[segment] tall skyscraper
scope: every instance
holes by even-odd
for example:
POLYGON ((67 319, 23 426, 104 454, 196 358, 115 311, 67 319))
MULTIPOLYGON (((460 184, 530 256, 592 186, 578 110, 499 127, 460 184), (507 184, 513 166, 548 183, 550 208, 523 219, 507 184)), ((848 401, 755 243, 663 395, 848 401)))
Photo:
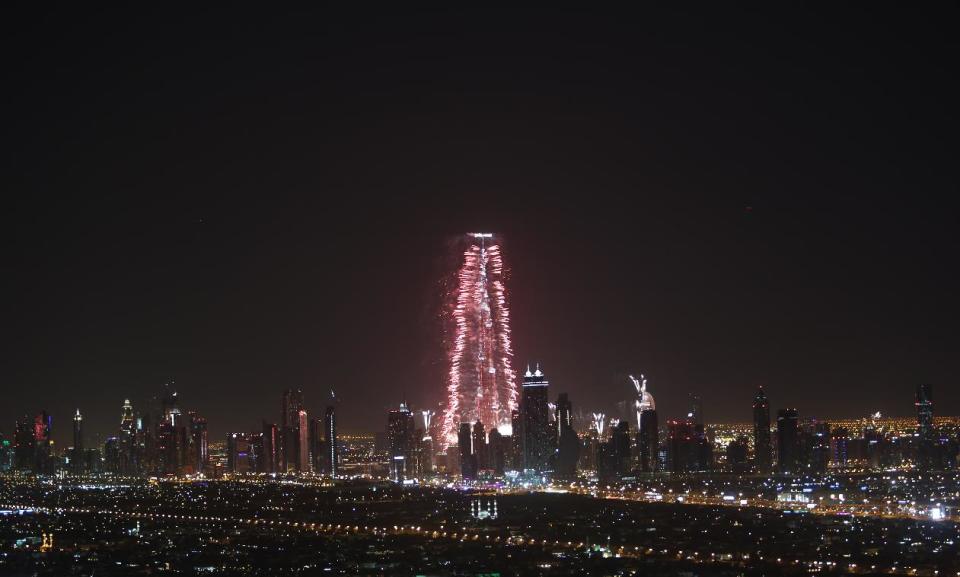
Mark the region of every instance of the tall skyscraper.
POLYGON ((297 441, 296 446, 298 455, 296 466, 297 471, 303 473, 311 471, 309 452, 309 426, 307 412, 301 408, 298 412, 297 441))
POLYGON ((327 468, 324 472, 332 477, 337 477, 339 473, 339 446, 337 434, 336 419, 335 410, 333 406, 327 406, 324 420, 325 442, 326 457, 324 460, 327 468))
POLYGON ((489 233, 473 233, 465 237, 466 245, 461 266, 458 272, 456 289, 452 291, 447 316, 451 346, 447 379, 447 401, 441 425, 441 441, 444 447, 457 442, 458 424, 480 421, 496 427, 505 435, 511 430, 511 413, 519 404, 515 373, 512 367, 512 344, 503 265, 500 247, 489 233))
POLYGON ((646 380, 642 374, 639 380, 632 378, 637 389, 639 398, 636 403, 637 417, 637 431, 638 465, 641 472, 653 472, 657 470, 657 457, 659 446, 659 434, 658 419, 654 397, 646 388, 646 380))
POLYGON ((208 468, 209 456, 207 420, 204 418, 194 413, 190 413, 190 427, 191 447, 190 454, 193 467, 196 473, 203 473, 208 468))
POLYGON ((414 455, 415 445, 415 425, 413 415, 405 403, 401 403, 399 410, 391 410, 388 416, 388 438, 390 465, 390 478, 395 482, 401 483, 413 476, 415 465, 414 455))
POLYGON ((528 368, 523 379, 521 404, 520 408, 523 432, 523 469, 528 472, 541 473, 547 470, 551 454, 552 442, 551 429, 549 421, 548 391, 549 383, 544 374, 537 365, 536 371, 532 372, 528 368))
POLYGON ((769 402, 761 386, 755 397, 753 407, 754 435, 754 464, 757 471, 761 473, 770 473, 772 454, 770 426, 770 413, 769 402))
POLYGON ((282 472, 291 472, 299 470, 298 466, 300 454, 300 411, 304 410, 303 393, 301 389, 288 389, 283 392, 282 401, 281 426, 280 433, 280 468, 282 472))
POLYGON ((82 425, 82 417, 79 409, 77 409, 73 419, 73 446, 71 458, 72 469, 76 473, 82 473, 84 469, 84 451, 82 425))
POLYGON ((279 465, 279 446, 281 441, 277 425, 263 421, 262 436, 263 452, 259 466, 260 472, 267 473, 277 473, 279 465))
POLYGON ((915 403, 917 415, 917 426, 918 438, 916 463, 919 468, 925 470, 936 468, 940 465, 939 451, 934 424, 934 414, 932 386, 928 384, 921 384, 916 387, 915 403))
POLYGON ((486 432, 482 423, 478 421, 473 424, 472 435, 472 452, 476 461, 477 471, 489 469, 489 464, 487 456, 487 451, 486 432))
POLYGON ((490 462, 489 466, 495 477, 500 477, 504 476, 506 457, 506 444, 504 438, 497 428, 491 428, 488 433, 487 453, 490 462))
POLYGON ((704 421, 702 404, 702 400, 700 396, 695 394, 690 394, 690 412, 688 416, 693 420, 694 424, 699 425, 704 425, 704 421))
POLYGON ((798 471, 799 449, 799 417, 796 409, 783 409, 778 412, 777 420, 778 472, 792 474, 798 471))
POLYGON ((470 423, 461 423, 458 430, 458 446, 461 474, 462 480, 473 480, 477 478, 478 466, 477 457, 474 451, 474 440, 470 423))

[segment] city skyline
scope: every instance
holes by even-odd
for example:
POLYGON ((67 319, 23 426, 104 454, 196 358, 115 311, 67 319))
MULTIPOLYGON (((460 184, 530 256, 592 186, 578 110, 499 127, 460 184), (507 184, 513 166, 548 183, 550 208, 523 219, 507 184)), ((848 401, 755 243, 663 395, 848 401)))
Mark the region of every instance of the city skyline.
MULTIPOLYGON (((39 37, 55 39, 13 63, 11 139, 22 146, 3 160, 5 183, 15 198, 3 213, 6 245, 0 431, 24 413, 46 409, 65 425, 79 407, 88 433, 104 432, 125 397, 141 405, 172 379, 217 431, 238 430, 272 412, 276 390, 302 386, 310 398, 336 387, 349 411, 339 424, 357 430, 403 396, 415 406, 438 411, 447 370, 440 325, 441 281, 462 255, 449 249, 465 231, 502 233, 508 258, 515 369, 538 359, 571 399, 629 397, 628 375, 646 373, 665 412, 699 393, 711 420, 745 420, 741 401, 765 384, 775 404, 830 419, 867 410, 895 414, 917 383, 933 384, 943 413, 960 413, 960 387, 954 386, 959 323, 956 209, 952 123, 956 92, 945 34, 928 33, 952 18, 875 9, 866 28, 859 10, 840 8, 826 18, 807 6, 771 28, 764 12, 732 15, 719 8, 709 15, 653 8, 638 20, 597 13, 594 28, 576 13, 520 14, 491 47, 486 32, 503 24, 489 15, 373 18, 337 13, 344 23, 363 24, 365 43, 339 27, 321 32, 293 14, 273 14, 253 27, 242 13, 199 13, 176 50, 167 51, 163 14, 127 28, 77 9, 30 19, 5 39, 16 56, 39 37), (206 22, 256 40, 211 50, 206 22), (907 31, 917 43, 889 43, 907 31)), ((69 439, 69 426, 56 426, 58 439, 69 439)))

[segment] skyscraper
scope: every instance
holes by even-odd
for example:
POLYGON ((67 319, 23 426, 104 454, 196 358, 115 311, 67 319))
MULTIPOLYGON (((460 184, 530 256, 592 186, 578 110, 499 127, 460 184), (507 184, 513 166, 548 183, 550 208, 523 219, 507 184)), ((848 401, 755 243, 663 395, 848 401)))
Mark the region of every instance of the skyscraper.
POLYGON ((478 470, 477 457, 473 450, 474 440, 470 423, 461 423, 458 430, 458 446, 461 474, 462 480, 471 480, 476 479, 478 470))
POLYGON ((297 441, 296 445, 297 451, 297 457, 296 468, 298 472, 305 473, 311 470, 309 455, 309 426, 307 412, 301 408, 298 412, 298 424, 296 429, 297 437, 297 441))
POLYGON ((286 389, 282 397, 282 406, 280 436, 280 471, 285 472, 291 472, 297 470, 300 453, 299 443, 300 439, 300 411, 304 409, 302 389, 286 389))
POLYGON ((447 316, 451 346, 447 379, 447 401, 441 426, 442 443, 444 447, 457 441, 459 423, 472 423, 478 421, 492 425, 506 434, 511 430, 511 414, 518 402, 515 373, 512 367, 512 345, 502 257, 500 247, 489 233, 473 233, 465 237, 466 245, 455 288, 451 293, 447 316))
POLYGON ((940 459, 934 424, 934 415, 932 386, 928 384, 921 384, 916 387, 915 403, 917 415, 917 426, 918 438, 916 463, 919 468, 926 470, 938 467, 940 459))
POLYGON ((549 383, 544 374, 537 365, 536 371, 532 372, 528 368, 523 379, 521 404, 520 408, 523 432, 523 444, 522 448, 523 466, 524 471, 539 473, 546 472, 551 452, 552 440, 549 419, 548 393, 549 383))
POLYGON ((401 403, 399 409, 390 411, 388 415, 388 438, 390 465, 390 476, 393 481, 401 483, 413 476, 415 464, 413 457, 415 446, 415 425, 413 415, 405 403, 401 403))
POLYGON ((280 445, 279 433, 277 425, 264 421, 262 428, 262 441, 263 449, 259 467, 260 472, 267 473, 276 473, 278 469, 279 459, 279 443, 280 445))
POLYGON ((761 473, 766 473, 770 472, 772 453, 770 429, 770 411, 768 399, 765 395, 762 387, 760 387, 755 397, 753 407, 754 435, 754 464, 757 471, 761 473))
POLYGON ((324 460, 326 467, 324 472, 332 477, 337 477, 339 473, 339 449, 337 433, 335 408, 332 406, 327 406, 324 420, 325 444, 326 456, 324 460))
POLYGON ((657 457, 659 446, 659 434, 658 419, 654 397, 646 388, 646 380, 642 374, 639 381, 631 377, 635 385, 639 384, 638 391, 639 398, 636 403, 637 415, 637 432, 638 464, 640 472, 653 472, 657 470, 657 457))
POLYGON ((82 417, 79 409, 77 409, 73 421, 73 446, 71 458, 72 469, 76 473, 82 473, 84 469, 84 452, 82 426, 82 417))
POLYGON ((797 472, 799 453, 799 417, 796 409, 783 409, 778 412, 777 420, 778 472, 790 474, 797 472))
POLYGON ((202 473, 207 469, 209 457, 207 421, 205 418, 194 413, 190 413, 190 425, 191 447, 190 453, 193 467, 196 473, 202 473))

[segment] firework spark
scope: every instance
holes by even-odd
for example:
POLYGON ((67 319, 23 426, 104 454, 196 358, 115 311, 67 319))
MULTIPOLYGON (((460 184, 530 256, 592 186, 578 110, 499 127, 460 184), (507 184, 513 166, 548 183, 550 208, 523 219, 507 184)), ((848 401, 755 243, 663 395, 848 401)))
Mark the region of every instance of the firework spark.
POLYGON ((502 433, 509 434, 511 427, 511 414, 517 406, 518 396, 515 373, 511 365, 513 353, 504 277, 504 267, 499 245, 494 243, 492 233, 473 233, 468 235, 469 245, 463 255, 463 262, 458 272, 456 289, 451 296, 451 310, 447 312, 450 323, 449 330, 452 335, 447 380, 447 401, 441 428, 441 437, 445 443, 455 442, 459 423, 480 421, 486 425, 497 427, 502 433))

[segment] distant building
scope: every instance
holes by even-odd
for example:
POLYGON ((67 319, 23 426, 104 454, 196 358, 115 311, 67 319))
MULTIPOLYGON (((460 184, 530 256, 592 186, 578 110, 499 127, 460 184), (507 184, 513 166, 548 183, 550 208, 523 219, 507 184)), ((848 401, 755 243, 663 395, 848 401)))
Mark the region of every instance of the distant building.
POLYGON ((73 419, 73 445, 71 453, 71 467, 74 473, 79 474, 83 473, 86 469, 85 464, 85 459, 83 439, 82 416, 79 409, 77 409, 73 419))
POLYGON ((322 472, 336 478, 339 474, 339 461, 340 457, 337 430, 336 414, 333 406, 327 406, 324 418, 324 431, 325 435, 324 446, 326 453, 323 461, 324 467, 322 472))
POLYGON ((770 413, 769 402, 761 386, 755 397, 753 407, 754 439, 754 468, 761 473, 768 473, 771 469, 772 452, 770 426, 770 413))
POLYGON ((779 473, 792 474, 798 471, 800 445, 799 440, 799 417, 796 409, 782 409, 778 411, 777 422, 777 453, 778 459, 777 466, 779 473))
POLYGON ((301 452, 299 447, 301 438, 300 425, 300 411, 304 410, 303 391, 299 389, 286 389, 282 396, 282 402, 279 455, 279 467, 282 472, 291 472, 303 469, 299 468, 301 452))
POLYGON ((473 480, 477 478, 478 468, 477 457, 473 450, 473 441, 472 428, 470 423, 460 423, 458 431, 458 444, 457 448, 459 455, 459 460, 461 476, 462 480, 473 480))
POLYGON ((523 378, 520 410, 522 425, 522 466, 525 472, 542 473, 547 470, 551 454, 552 443, 549 419, 548 393, 549 382, 538 366, 533 373, 528 368, 523 378))
POLYGON ((739 436, 728 444, 726 451, 727 468, 732 472, 739 473, 743 473, 747 472, 749 468, 748 455, 748 441, 746 436, 739 436))
POLYGON ((401 403, 400 408, 389 412, 388 417, 388 428, 387 432, 389 449, 390 469, 390 477, 395 482, 401 483, 413 477, 416 467, 414 456, 415 444, 415 425, 413 415, 405 403, 401 403))

